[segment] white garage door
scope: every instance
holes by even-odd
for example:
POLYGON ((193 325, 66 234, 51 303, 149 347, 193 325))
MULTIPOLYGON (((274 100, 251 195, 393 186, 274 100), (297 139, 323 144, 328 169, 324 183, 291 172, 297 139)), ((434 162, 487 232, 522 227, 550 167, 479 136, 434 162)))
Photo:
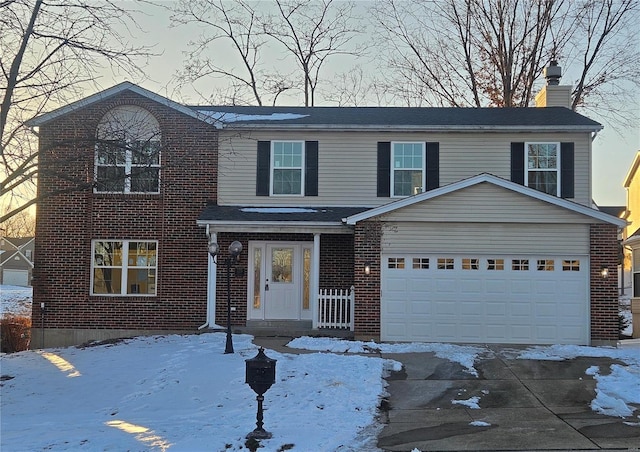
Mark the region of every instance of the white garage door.
POLYGON ((15 270, 3 269, 3 284, 7 285, 24 286, 29 286, 28 275, 28 270, 15 270))
POLYGON ((462 342, 470 343, 561 344, 589 344, 588 260, 587 256, 483 256, 382 254, 381 340, 387 341, 462 342))

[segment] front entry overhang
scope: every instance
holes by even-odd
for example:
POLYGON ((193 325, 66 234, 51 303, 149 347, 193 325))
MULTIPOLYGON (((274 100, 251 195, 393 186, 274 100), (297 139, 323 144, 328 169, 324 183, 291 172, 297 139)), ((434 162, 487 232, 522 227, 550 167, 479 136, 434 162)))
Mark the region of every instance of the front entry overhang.
POLYGON ((363 212, 370 209, 369 207, 274 207, 252 206, 220 206, 210 202, 202 212, 196 223, 212 232, 277 233, 344 234, 353 234, 353 226, 344 224, 343 219, 363 212))

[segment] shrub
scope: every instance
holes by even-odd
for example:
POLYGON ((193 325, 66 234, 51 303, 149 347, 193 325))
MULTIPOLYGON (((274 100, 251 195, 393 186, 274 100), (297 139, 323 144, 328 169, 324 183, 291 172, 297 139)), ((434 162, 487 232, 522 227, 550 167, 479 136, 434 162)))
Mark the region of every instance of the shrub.
POLYGON ((0 321, 0 351, 6 353, 12 353, 29 349, 30 339, 31 317, 8 314, 3 317, 0 321))

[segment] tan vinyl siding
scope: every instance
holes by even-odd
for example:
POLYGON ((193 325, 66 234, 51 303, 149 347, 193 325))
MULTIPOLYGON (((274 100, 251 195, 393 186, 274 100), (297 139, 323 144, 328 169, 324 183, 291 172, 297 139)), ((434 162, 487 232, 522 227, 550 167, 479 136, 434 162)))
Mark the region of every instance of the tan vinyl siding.
POLYGON ((464 223, 445 223, 392 222, 383 224, 382 252, 447 253, 510 254, 518 254, 585 255, 589 254, 589 225, 544 224, 464 223))
POLYGON ((392 198, 380 198, 376 197, 377 163, 377 141, 412 141, 440 143, 440 182, 441 186, 482 173, 489 173, 510 180, 510 142, 575 142, 575 201, 588 206, 591 202, 591 188, 589 184, 591 142, 587 133, 542 134, 528 133, 478 133, 366 132, 317 131, 249 131, 233 132, 228 130, 221 132, 220 144, 218 202, 223 205, 377 206, 389 202, 392 198), (318 173, 318 197, 289 196, 255 197, 257 145, 258 140, 298 140, 319 142, 318 173))
POLYGON ((485 182, 422 202, 411 205, 391 212, 383 216, 384 221, 418 221, 441 222, 498 222, 539 223, 594 223, 594 219, 568 210, 485 182))

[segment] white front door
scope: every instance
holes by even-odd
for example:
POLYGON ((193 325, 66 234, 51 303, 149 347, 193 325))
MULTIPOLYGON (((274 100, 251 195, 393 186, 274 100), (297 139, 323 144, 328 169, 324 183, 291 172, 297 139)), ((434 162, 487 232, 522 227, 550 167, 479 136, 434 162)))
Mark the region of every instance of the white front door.
POLYGON ((250 247, 248 305, 249 319, 258 320, 291 320, 310 319, 311 315, 309 289, 310 291, 311 256, 312 244, 304 242, 251 242, 250 247))

